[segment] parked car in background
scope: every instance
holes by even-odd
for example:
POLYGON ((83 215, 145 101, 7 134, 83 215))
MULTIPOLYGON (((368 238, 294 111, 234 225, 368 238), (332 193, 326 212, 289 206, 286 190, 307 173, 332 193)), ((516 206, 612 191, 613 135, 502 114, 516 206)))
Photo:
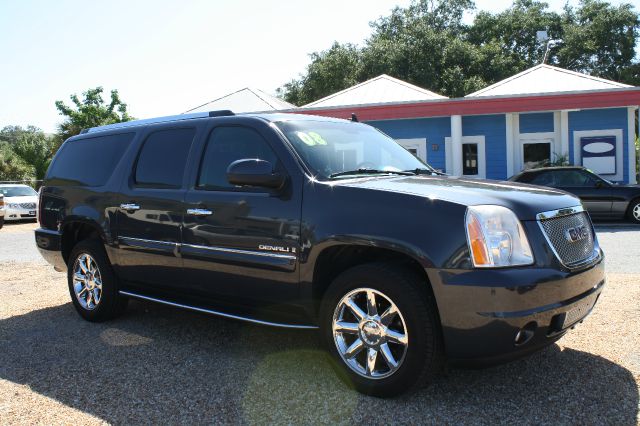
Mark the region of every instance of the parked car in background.
POLYGON ((578 196, 589 213, 593 218, 622 219, 627 218, 635 223, 640 223, 640 185, 631 185, 617 184, 610 182, 584 167, 574 166, 570 167, 555 167, 532 169, 526 170, 510 178, 509 181, 552 187, 569 192, 578 196))
POLYGON ((4 223, 5 208, 4 201, 4 197, 1 193, 0 195, 0 229, 3 227, 4 223))
POLYGON ((34 189, 27 185, 19 184, 2 184, 0 187, 0 194, 4 195, 5 209, 4 219, 7 221, 12 221, 28 219, 35 221, 38 204, 38 194, 34 189))

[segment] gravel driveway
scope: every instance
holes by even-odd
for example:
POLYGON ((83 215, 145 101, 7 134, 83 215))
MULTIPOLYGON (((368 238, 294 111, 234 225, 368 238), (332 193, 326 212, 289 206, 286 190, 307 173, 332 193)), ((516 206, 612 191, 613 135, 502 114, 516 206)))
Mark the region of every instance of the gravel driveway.
POLYGON ((69 300, 64 275, 55 272, 34 255, 32 225, 7 225, 0 233, 0 424, 198 423, 233 424, 307 424, 311 423, 366 424, 406 423, 411 424, 597 424, 628 425, 639 424, 640 340, 640 275, 636 263, 640 263, 639 231, 599 228, 600 239, 608 254, 608 283, 599 303, 588 320, 551 347, 528 358, 485 370, 453 370, 438 378, 430 387, 408 396, 387 401, 356 394, 336 378, 324 353, 319 349, 316 333, 260 327, 141 302, 132 302, 126 314, 114 322, 99 324, 86 323, 77 316, 69 300), (636 261, 618 265, 616 248, 636 261))

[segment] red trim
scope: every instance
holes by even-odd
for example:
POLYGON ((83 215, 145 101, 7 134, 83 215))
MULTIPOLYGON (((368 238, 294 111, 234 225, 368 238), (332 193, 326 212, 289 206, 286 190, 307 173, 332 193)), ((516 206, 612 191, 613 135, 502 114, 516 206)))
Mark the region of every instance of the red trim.
POLYGON ((535 95, 512 97, 461 98, 410 103, 359 106, 316 109, 298 109, 290 112, 342 118, 350 118, 352 113, 356 113, 360 121, 429 117, 457 115, 475 115, 520 112, 619 107, 640 105, 640 87, 626 90, 545 95, 535 95))

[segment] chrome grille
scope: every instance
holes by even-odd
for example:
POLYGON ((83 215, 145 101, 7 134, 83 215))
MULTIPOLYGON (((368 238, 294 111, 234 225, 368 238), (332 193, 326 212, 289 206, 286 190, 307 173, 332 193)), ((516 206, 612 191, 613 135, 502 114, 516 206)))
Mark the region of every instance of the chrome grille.
POLYGON ((539 222, 548 240, 560 261, 565 265, 569 267, 577 267, 589 262, 597 255, 592 226, 588 214, 581 209, 570 214, 559 215, 545 218, 543 214, 539 215, 539 222), (574 241, 568 236, 569 230, 579 228, 583 226, 586 230, 582 238, 574 241))
POLYGON ((36 203, 19 203, 19 206, 24 209, 29 209, 34 210, 36 207, 36 203))

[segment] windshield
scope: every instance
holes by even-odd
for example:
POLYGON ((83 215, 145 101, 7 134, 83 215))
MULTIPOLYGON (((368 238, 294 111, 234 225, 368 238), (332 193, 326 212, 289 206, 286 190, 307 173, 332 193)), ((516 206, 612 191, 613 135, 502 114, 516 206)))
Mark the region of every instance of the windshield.
POLYGON ((348 122, 318 121, 289 121, 276 123, 315 175, 321 179, 352 177, 355 173, 364 174, 368 172, 380 174, 407 171, 423 170, 434 171, 431 167, 424 163, 389 137, 372 127, 364 124, 348 122), (353 175, 344 172, 354 171, 353 175))
POLYGON ((0 187, 0 193, 6 197, 32 196, 38 196, 37 192, 33 189, 29 187, 17 186, 8 186, 4 187, 0 187))

